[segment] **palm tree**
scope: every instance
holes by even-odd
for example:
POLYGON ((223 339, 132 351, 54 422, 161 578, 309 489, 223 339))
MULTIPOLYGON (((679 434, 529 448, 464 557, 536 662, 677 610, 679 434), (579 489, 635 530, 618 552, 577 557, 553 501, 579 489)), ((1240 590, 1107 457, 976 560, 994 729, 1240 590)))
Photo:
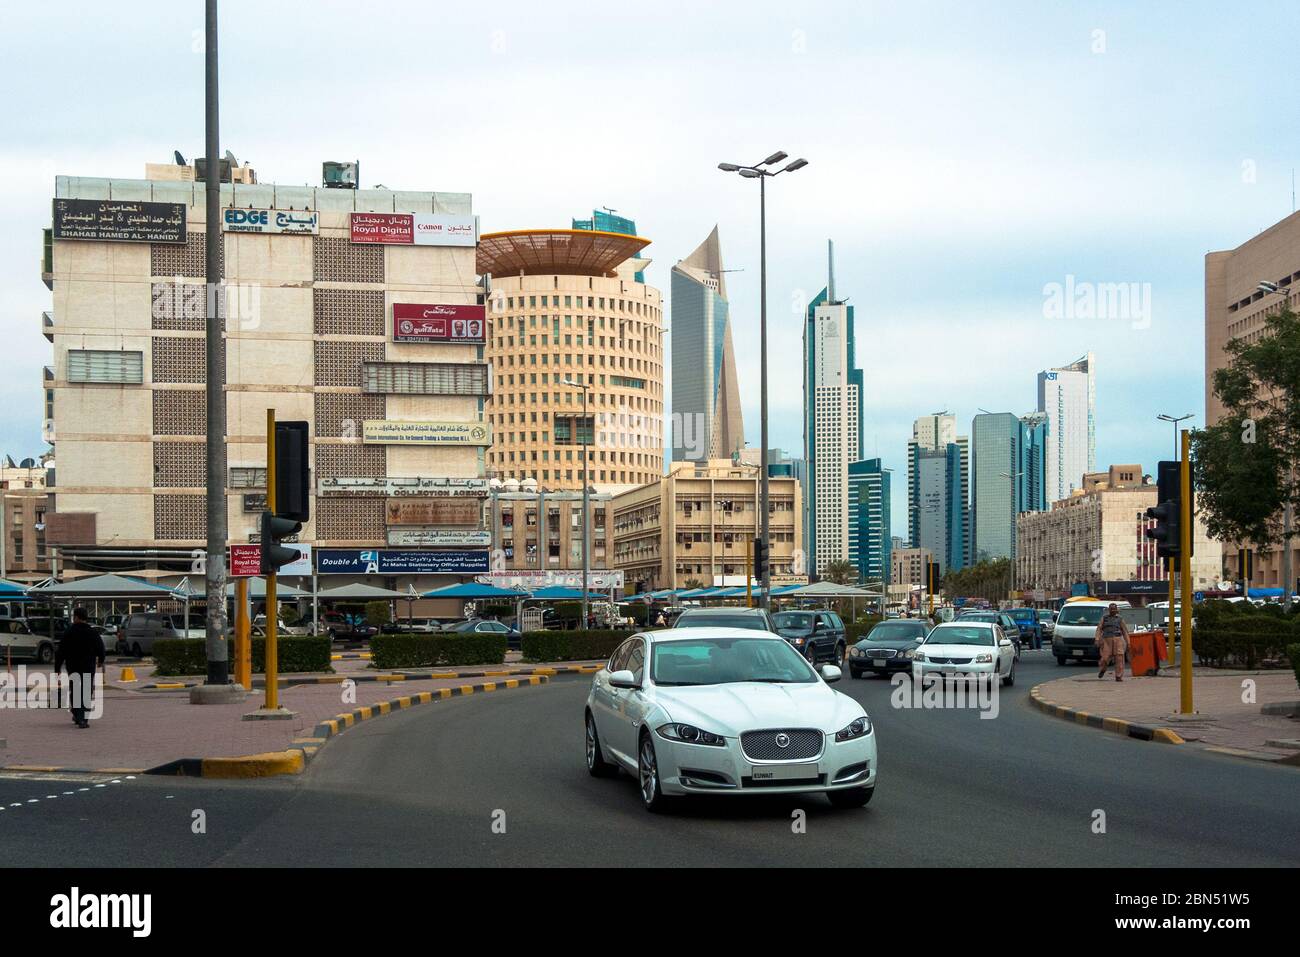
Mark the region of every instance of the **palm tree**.
POLYGON ((824 580, 837 584, 853 584, 857 582, 859 576, 856 568, 849 561, 835 561, 828 563, 820 577, 824 580))

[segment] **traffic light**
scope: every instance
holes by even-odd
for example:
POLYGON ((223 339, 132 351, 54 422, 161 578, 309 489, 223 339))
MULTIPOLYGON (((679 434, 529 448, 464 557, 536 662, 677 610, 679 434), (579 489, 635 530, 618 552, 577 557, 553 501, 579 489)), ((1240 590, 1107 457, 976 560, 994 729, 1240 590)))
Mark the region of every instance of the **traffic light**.
POLYGON ((1249 548, 1239 548, 1238 555, 1239 577, 1248 584, 1253 578, 1253 549, 1249 548))
POLYGON ((754 560, 754 572, 755 576, 760 582, 764 580, 764 571, 767 567, 768 557, 768 551, 766 542, 760 537, 753 538, 754 560))
POLYGON ((931 562, 927 564, 927 590, 931 595, 936 594, 940 591, 941 585, 941 569, 939 563, 931 562))
POLYGON ((306 421, 276 422, 275 430, 276 468, 275 515, 301 522, 307 521, 310 516, 309 458, 309 427, 306 421))
POLYGON ((1145 536, 1157 542, 1157 556, 1165 559, 1178 557, 1180 553, 1180 515, 1177 501, 1161 501, 1158 505, 1147 508, 1147 518, 1156 520, 1156 527, 1145 530, 1145 536))
POLYGON ((298 560, 301 554, 298 550, 286 547, 280 543, 287 537, 300 531, 302 527, 302 523, 292 518, 276 516, 268 510, 261 512, 260 533, 260 573, 264 575, 277 574, 280 567, 298 560))

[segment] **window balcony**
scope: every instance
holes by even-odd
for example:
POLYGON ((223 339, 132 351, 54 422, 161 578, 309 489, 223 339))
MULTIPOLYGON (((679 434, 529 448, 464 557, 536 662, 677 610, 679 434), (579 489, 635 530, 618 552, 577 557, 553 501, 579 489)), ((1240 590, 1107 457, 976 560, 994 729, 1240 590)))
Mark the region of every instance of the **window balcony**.
POLYGON ((51 344, 54 340, 54 319, 52 311, 44 311, 41 315, 41 321, 42 333, 51 344))

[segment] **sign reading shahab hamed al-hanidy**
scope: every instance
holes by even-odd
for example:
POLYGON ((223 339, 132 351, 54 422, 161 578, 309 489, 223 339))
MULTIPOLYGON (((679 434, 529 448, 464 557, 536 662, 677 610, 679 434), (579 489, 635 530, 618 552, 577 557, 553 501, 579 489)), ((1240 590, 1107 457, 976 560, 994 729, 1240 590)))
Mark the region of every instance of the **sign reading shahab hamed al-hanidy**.
POLYGON ((492 442, 490 427, 486 423, 474 422, 364 420, 362 434, 363 444, 401 445, 490 446, 492 442))

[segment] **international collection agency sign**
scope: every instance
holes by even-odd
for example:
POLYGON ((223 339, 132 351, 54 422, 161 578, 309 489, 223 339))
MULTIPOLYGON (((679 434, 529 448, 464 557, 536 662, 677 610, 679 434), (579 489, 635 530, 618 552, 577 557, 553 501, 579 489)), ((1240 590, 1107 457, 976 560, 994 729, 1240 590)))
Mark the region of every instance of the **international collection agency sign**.
POLYGON ((472 422, 364 420, 362 430, 363 444, 397 445, 429 445, 485 447, 492 445, 491 428, 484 423, 472 422))

